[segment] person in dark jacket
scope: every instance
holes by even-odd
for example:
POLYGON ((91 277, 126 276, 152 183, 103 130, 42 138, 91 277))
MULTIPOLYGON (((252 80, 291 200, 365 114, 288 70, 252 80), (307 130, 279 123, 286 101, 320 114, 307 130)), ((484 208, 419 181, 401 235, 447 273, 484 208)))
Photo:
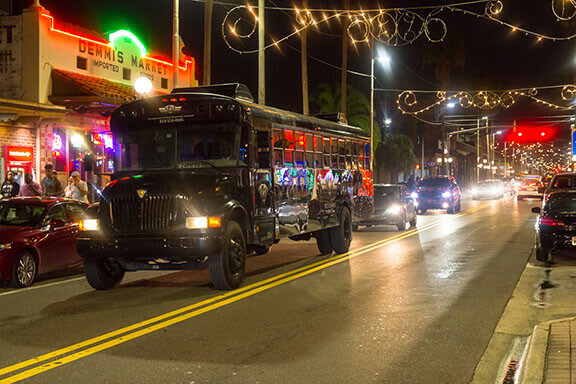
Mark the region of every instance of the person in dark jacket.
POLYGON ((17 197, 20 189, 20 185, 14 180, 14 176, 15 176, 13 171, 9 170, 7 173, 6 178, 1 187, 1 192, 2 198, 10 198, 17 197))

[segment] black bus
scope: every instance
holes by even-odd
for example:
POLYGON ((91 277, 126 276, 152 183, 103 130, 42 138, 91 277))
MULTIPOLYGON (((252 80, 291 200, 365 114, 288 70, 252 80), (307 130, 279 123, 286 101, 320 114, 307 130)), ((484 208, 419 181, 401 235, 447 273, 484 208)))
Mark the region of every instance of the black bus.
POLYGON ((247 255, 267 253, 271 245, 286 237, 296 240, 308 240, 314 237, 322 254, 347 252, 352 238, 352 222, 370 218, 373 212, 373 196, 369 138, 363 130, 344 124, 254 104, 246 87, 239 84, 177 89, 169 95, 146 98, 122 106, 112 114, 110 124, 115 143, 115 173, 112 180, 103 190, 100 202, 90 208, 80 226, 78 250, 84 261, 87 280, 96 289, 111 289, 121 281, 126 271, 157 270, 209 269, 214 286, 219 289, 236 289, 243 280, 247 255))

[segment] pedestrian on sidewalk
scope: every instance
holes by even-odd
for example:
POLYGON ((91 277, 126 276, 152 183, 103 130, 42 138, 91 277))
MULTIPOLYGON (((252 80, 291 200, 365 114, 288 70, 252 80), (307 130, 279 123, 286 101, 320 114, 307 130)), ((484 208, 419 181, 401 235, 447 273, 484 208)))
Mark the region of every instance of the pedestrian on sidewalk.
POLYGON ((6 175, 6 179, 3 183, 1 189, 1 194, 4 199, 16 197, 19 195, 20 186, 14 179, 15 174, 13 170, 9 170, 6 175))
POLYGON ((46 176, 41 180, 44 196, 53 197, 59 197, 63 196, 64 189, 61 183, 54 174, 53 167, 51 164, 46 164, 44 168, 45 168, 46 176))
POLYGON ((82 201, 86 203, 89 203, 87 195, 88 193, 88 188, 87 183, 80 178, 80 174, 78 171, 74 171, 71 175, 68 185, 66 188, 66 192, 65 196, 74 199, 82 201))
POLYGON ((24 177, 25 183, 21 187, 19 191, 19 197, 29 197, 42 196, 42 187, 38 183, 34 181, 32 173, 27 172, 24 177))

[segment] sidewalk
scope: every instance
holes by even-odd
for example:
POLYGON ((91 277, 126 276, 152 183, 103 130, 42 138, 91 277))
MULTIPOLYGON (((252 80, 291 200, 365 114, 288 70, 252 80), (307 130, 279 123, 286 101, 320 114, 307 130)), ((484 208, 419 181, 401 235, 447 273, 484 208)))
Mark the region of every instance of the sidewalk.
POLYGON ((542 323, 536 326, 527 347, 523 367, 519 370, 518 382, 525 384, 576 384, 576 318, 568 318, 566 319, 558 320, 542 323))
MULTIPOLYGON (((475 384, 485 384, 489 383, 506 384, 518 383, 525 384, 576 384, 576 260, 567 258, 559 259, 557 264, 548 266, 536 261, 532 255, 478 365, 471 382, 475 384)), ((509 255, 516 258, 521 255, 509 255)))

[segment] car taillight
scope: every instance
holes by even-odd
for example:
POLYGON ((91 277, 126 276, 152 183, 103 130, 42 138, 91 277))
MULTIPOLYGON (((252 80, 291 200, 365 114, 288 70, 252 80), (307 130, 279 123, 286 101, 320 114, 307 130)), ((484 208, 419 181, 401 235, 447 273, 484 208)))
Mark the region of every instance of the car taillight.
POLYGON ((565 226, 567 225, 562 222, 545 216, 544 216, 540 218, 540 223, 541 225, 552 226, 565 226))

